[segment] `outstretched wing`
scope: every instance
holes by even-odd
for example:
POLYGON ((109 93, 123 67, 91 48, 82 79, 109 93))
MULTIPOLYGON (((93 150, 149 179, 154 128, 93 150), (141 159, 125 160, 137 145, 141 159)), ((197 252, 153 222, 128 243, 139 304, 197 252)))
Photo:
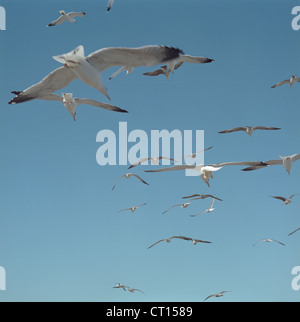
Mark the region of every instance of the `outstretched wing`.
POLYGON ((147 185, 150 185, 139 176, 135 174, 132 174, 132 176, 136 177, 138 179, 143 183, 147 185))
POLYGON ((162 69, 158 69, 152 72, 148 72, 142 74, 144 75, 149 76, 157 76, 165 73, 163 71, 162 69))
POLYGON ((77 17, 75 16, 82 17, 86 15, 86 13, 84 12, 71 12, 67 14, 72 18, 77 17))
POLYGON ((253 130, 281 130, 281 128, 273 127, 258 126, 253 128, 255 129, 253 130))
POLYGON ((87 99, 83 98, 84 99, 76 98, 75 97, 75 101, 79 104, 84 104, 91 105, 96 107, 100 107, 107 110, 124 113, 128 113, 129 112, 125 110, 113 105, 96 101, 91 99, 87 99))
POLYGON ((300 230, 300 226, 299 228, 295 230, 288 235, 289 236, 293 235, 295 233, 300 230))
POLYGON ((236 128, 225 130, 217 133, 222 133, 220 134, 226 133, 230 133, 240 131, 246 131, 246 128, 244 127, 236 127, 236 128))
POLYGON ((125 175, 123 175, 119 177, 116 181, 113 187, 112 186, 112 190, 114 190, 117 183, 122 177, 125 177, 125 175))
POLYGON ((53 21, 47 25, 49 27, 59 25, 66 21, 66 17, 64 16, 60 16, 59 18, 53 21))
POLYGON ((287 84, 291 81, 289 80, 285 80, 272 86, 271 88, 275 88, 281 86, 285 84, 287 84))

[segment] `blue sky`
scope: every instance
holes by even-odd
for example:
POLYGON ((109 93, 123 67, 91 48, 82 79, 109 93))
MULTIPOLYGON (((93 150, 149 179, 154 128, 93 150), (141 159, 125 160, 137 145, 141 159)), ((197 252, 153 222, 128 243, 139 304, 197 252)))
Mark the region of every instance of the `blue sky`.
MULTIPOLYGON (((138 168, 134 171, 151 185, 146 186, 136 180, 120 181, 112 193, 111 188, 118 177, 128 172, 126 166, 100 167, 96 161, 96 152, 100 145, 96 140, 97 133, 105 128, 118 133, 119 122, 128 122, 128 130, 142 129, 149 134, 151 130, 205 130, 205 147, 215 146, 204 155, 206 163, 276 159, 281 155, 299 154, 299 84, 271 89, 272 85, 300 72, 300 33, 291 28, 291 11, 298 1, 256 1, 188 0, 116 1, 110 13, 105 13, 107 1, 11 1, 0 1, 7 14, 7 31, 0 31, 1 52, 0 57, 0 122, 1 170, 0 193, 0 266, 5 267, 7 275, 7 291, 0 291, 0 301, 201 301, 209 295, 225 290, 232 291, 216 301, 300 301, 300 293, 291 289, 292 267, 300 266, 299 249, 300 233, 288 237, 289 233, 300 226, 299 211, 300 197, 296 196, 292 204, 284 206, 269 195, 288 196, 299 191, 300 162, 296 162, 289 177, 283 167, 276 166, 250 173, 241 172, 239 167, 227 167, 216 173, 209 189, 199 177, 185 177, 184 172, 156 173, 142 173, 151 166, 138 168), (84 46, 86 55, 101 48, 116 46, 137 47, 151 44, 160 44, 178 47, 188 54, 213 58, 215 62, 203 65, 185 64, 168 80, 164 77, 150 78, 141 74, 154 68, 137 68, 128 77, 124 72, 109 82, 109 77, 118 67, 104 71, 103 77, 113 104, 128 110, 128 114, 115 113, 83 105, 78 107, 76 123, 60 102, 33 101, 17 105, 8 105, 12 90, 22 90, 39 81, 59 65, 52 57, 69 51, 80 45, 84 46), (160 214, 171 206, 182 202, 181 196, 195 193, 213 193, 225 201, 215 203, 215 211, 210 215, 192 218, 188 215, 201 212, 209 206, 210 200, 198 200, 185 209, 175 209, 164 215, 160 214), (74 24, 67 23, 50 29, 45 25, 57 18, 61 9, 68 11, 85 11, 87 15, 74 24), (281 127, 280 131, 256 131, 251 138, 244 133, 217 134, 222 130, 245 125, 260 125, 281 127), (175 239, 170 244, 162 243, 148 250, 148 246, 159 239, 180 235, 212 241, 211 245, 193 244, 175 239), (118 282, 143 290, 148 296, 112 288, 118 282), (264 243, 251 247, 260 238, 273 238, 283 242, 286 246, 264 243), (144 202, 148 203, 133 214, 117 211, 144 202)), ((104 96, 77 79, 64 90, 77 96, 108 102, 104 96)))

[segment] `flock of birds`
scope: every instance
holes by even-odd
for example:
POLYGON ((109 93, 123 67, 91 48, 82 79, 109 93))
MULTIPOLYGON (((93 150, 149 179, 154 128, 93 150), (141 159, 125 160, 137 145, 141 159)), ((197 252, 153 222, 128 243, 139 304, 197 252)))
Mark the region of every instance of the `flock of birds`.
MULTIPOLYGON (((158 69, 145 73, 146 76, 155 76, 164 75, 169 79, 171 74, 185 63, 192 63, 201 64, 215 61, 210 58, 185 55, 181 49, 165 46, 152 45, 136 48, 114 47, 104 48, 85 56, 82 44, 68 53, 52 57, 62 65, 50 73, 39 82, 22 91, 12 91, 16 95, 8 104, 16 104, 30 101, 35 99, 57 101, 62 103, 75 120, 77 105, 86 104, 117 112, 129 113, 120 107, 86 98, 74 98, 72 93, 62 93, 61 96, 53 93, 69 85, 74 80, 78 78, 88 85, 96 89, 110 100, 107 89, 102 81, 101 74, 105 70, 116 66, 120 66, 119 70, 112 74, 109 79, 113 78, 123 71, 127 71, 127 74, 133 72, 134 68, 145 66, 153 66, 166 63, 158 69)), ((212 149, 208 148, 185 156, 180 160, 176 160, 162 156, 142 158, 138 161, 130 165, 128 169, 131 169, 149 161, 153 164, 159 164, 161 160, 167 159, 173 162, 172 166, 153 170, 147 170, 143 172, 164 172, 191 169, 198 172, 202 180, 210 187, 210 181, 213 177, 213 173, 227 166, 244 166, 243 171, 252 171, 275 165, 282 165, 290 175, 293 162, 300 160, 300 153, 289 156, 280 156, 280 159, 265 161, 226 162, 206 165, 197 165, 175 164, 187 158, 195 158, 198 153, 212 149)), ((190 215, 194 217, 204 214, 208 214, 214 211, 214 202, 223 200, 211 194, 193 194, 182 198, 189 201, 171 206, 162 215, 177 207, 186 209, 192 201, 212 198, 209 208, 198 214, 190 215)), ((75 17, 84 17, 86 12, 73 12, 67 13, 61 9, 59 18, 48 24, 49 27, 57 26, 67 21, 71 23, 76 22, 75 17)), ((281 130, 277 127, 255 126, 246 126, 220 131, 221 135, 240 131, 244 131, 250 136, 257 130, 281 130)), ((149 249, 163 242, 170 243, 172 239, 191 241, 193 245, 200 243, 209 245, 213 242, 182 236, 172 236, 158 240, 147 248, 149 249)), ((118 178, 112 188, 113 191, 121 178, 128 179, 134 177, 144 184, 150 185, 136 173, 126 173, 118 178)), ((274 88, 288 83, 291 88, 295 82, 300 82, 300 78, 294 76, 271 87, 274 88)), ((116 287, 133 293, 137 291, 146 294, 142 291, 117 282, 116 287)), ((282 201, 284 205, 290 204, 296 193, 287 198, 280 196, 270 196, 282 201)), ((119 212, 128 211, 134 212, 147 204, 143 204, 123 209, 119 212)), ((275 242, 285 247, 285 244, 274 239, 260 239, 253 246, 261 242, 275 242)), ((208 296, 204 301, 212 297, 221 297, 227 290, 208 296)), ((107 12, 111 10, 114 0, 108 0, 107 12)), ((290 236, 299 231, 300 227, 289 234, 290 236)))

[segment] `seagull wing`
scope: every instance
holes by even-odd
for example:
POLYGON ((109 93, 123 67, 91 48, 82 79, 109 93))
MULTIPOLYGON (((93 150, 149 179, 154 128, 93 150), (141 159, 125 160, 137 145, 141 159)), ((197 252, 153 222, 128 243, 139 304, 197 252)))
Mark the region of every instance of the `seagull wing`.
POLYGON ((199 63, 197 64, 205 63, 209 63, 214 61, 214 60, 209 58, 203 57, 198 57, 187 55, 181 55, 177 61, 179 63, 199 63))
POLYGON ((194 169, 197 167, 194 165, 177 165, 179 166, 175 166, 166 168, 162 168, 154 170, 144 170, 144 172, 163 172, 172 171, 181 170, 190 169, 194 169))
POLYGON ((149 76, 157 76, 165 73, 163 71, 162 69, 158 69, 152 72, 148 72, 142 74, 144 75, 149 76))
POLYGON ((106 11, 109 12, 111 9, 114 2, 114 0, 109 0, 109 2, 108 2, 106 11))
POLYGON ((194 194, 189 196, 183 197, 181 198, 186 199, 188 199, 196 197, 200 197, 196 199, 204 199, 203 195, 204 196, 205 195, 196 194, 194 194))
POLYGON ((101 49, 89 55, 86 59, 87 63, 88 62, 99 71, 101 72, 111 67, 116 66, 126 66, 134 68, 134 67, 147 66, 154 66, 163 62, 174 60, 182 54, 182 50, 172 47, 151 45, 137 48, 113 47, 101 49))
POLYGON ((131 166, 127 169, 130 169, 143 163, 146 161, 150 160, 152 158, 148 157, 147 158, 143 158, 136 162, 130 165, 131 166))
POLYGON ((147 185, 150 185, 145 181, 139 176, 135 174, 131 174, 138 179, 143 183, 147 185))
POLYGON ((197 239, 193 240, 197 243, 199 242, 200 243, 205 243, 210 244, 213 242, 201 240, 197 239))
POLYGON ((246 131, 246 128, 244 127, 236 127, 236 128, 225 130, 217 133, 222 133, 220 134, 226 133, 230 133, 238 131, 246 131))
POLYGON ((207 213, 207 210, 204 211, 198 214, 192 215, 190 215, 190 217, 194 217, 207 213))
POLYGON ((164 214, 174 208, 182 205, 183 204, 179 204, 175 205, 169 208, 165 211, 161 214, 164 214))
POLYGON ((55 20, 48 24, 48 27, 59 25, 65 22, 66 21, 66 17, 64 16, 60 16, 59 18, 55 20))
POLYGON ((75 97, 75 101, 79 104, 84 104, 91 105, 96 107, 100 107, 107 110, 124 113, 128 113, 129 112, 125 110, 113 105, 96 101, 94 100, 88 99, 82 98, 84 99, 76 98, 75 97))
POLYGON ((212 295, 211 295, 204 299, 204 301, 208 300, 209 298, 217 296, 214 294, 212 295))
POLYGON ((62 102, 63 100, 64 99, 60 96, 56 94, 48 94, 48 95, 41 97, 38 99, 45 100, 53 100, 62 102))
POLYGON ((253 130, 281 130, 281 128, 273 127, 258 126, 253 128, 255 129, 253 130))
POLYGON ((296 161, 300 159, 300 154, 295 154, 291 156, 290 157, 292 161, 292 162, 296 161))
POLYGON ((300 228, 299 228, 295 230, 288 235, 289 236, 293 235, 295 233, 300 230, 300 228))
POLYGON ((114 190, 117 183, 122 177, 125 177, 125 175, 123 175, 119 177, 116 181, 112 189, 113 190, 114 190))
POLYGON ((24 102, 39 98, 44 97, 52 93, 65 87, 74 80, 78 78, 76 74, 72 70, 71 68, 65 67, 63 66, 53 71, 38 83, 20 92, 12 92, 18 95, 12 99, 8 104, 15 104, 24 102))
POLYGON ((141 207, 147 204, 148 203, 144 203, 142 204, 137 206, 137 208, 141 207))
POLYGON ((266 166, 266 164, 260 161, 245 161, 241 162, 226 162, 215 164, 211 164, 208 166, 216 167, 233 166, 266 166))
POLYGON ((75 16, 82 17, 86 15, 86 13, 84 12, 71 12, 67 14, 72 18, 77 17, 75 16))
POLYGON ((288 199, 285 198, 280 196, 272 196, 273 198, 278 199, 284 202, 288 199))
POLYGON ((275 88, 282 85, 287 84, 291 81, 288 79, 289 80, 285 80, 272 86, 271 88, 275 88))
POLYGON ((285 244, 281 242, 274 239, 271 240, 275 242, 276 242, 284 246, 287 246, 285 244))
POLYGON ((178 69, 183 63, 184 62, 180 62, 176 64, 174 68, 174 70, 178 69))
POLYGON ((212 198, 212 199, 209 209, 212 209, 215 201, 215 198, 212 198))
POLYGON ((166 241, 166 239, 162 239, 160 240, 148 247, 148 249, 149 249, 161 242, 166 241))
POLYGON ((118 211, 120 212, 130 210, 131 210, 131 208, 128 208, 124 209, 118 211))
POLYGON ((255 244, 254 242, 253 247, 257 245, 259 242, 266 241, 265 239, 262 239, 258 240, 255 244))

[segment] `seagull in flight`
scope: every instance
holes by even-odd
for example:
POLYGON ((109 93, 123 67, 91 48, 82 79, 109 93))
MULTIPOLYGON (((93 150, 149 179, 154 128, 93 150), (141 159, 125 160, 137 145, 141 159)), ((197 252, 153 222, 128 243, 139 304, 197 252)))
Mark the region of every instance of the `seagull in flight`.
POLYGON ((208 209, 207 208, 204 212, 194 215, 190 215, 191 217, 195 217, 199 215, 205 214, 206 213, 210 213, 214 211, 216 209, 214 208, 213 207, 215 200, 215 198, 213 198, 210 205, 208 209))
POLYGON ((77 21, 73 18, 76 17, 82 17, 86 15, 86 13, 84 12, 73 12, 67 13, 63 10, 62 10, 58 12, 62 15, 59 18, 53 21, 47 25, 48 27, 55 26, 59 25, 65 22, 65 21, 69 21, 71 23, 76 23, 77 21))
POLYGON ((216 294, 210 295, 206 298, 205 299, 204 301, 208 300, 210 298, 214 297, 219 298, 217 297, 222 297, 224 293, 231 292, 229 291, 223 291, 221 292, 216 294))
POLYGON ((300 154, 293 154, 295 155, 287 156, 280 156, 280 159, 278 160, 271 160, 264 162, 260 165, 256 165, 252 166, 242 169, 242 171, 251 171, 256 170, 273 165, 283 165, 290 176, 290 174, 293 163, 294 162, 300 159, 300 154))
POLYGON ((280 244, 280 245, 287 246, 281 242, 274 239, 261 239, 259 240, 254 244, 253 243, 253 247, 257 245, 258 243, 263 242, 271 243, 272 242, 276 242, 280 244))
POLYGON ((160 160, 164 159, 166 160, 175 161, 174 159, 162 156, 158 156, 160 157, 151 157, 143 158, 136 162, 130 165, 131 166, 127 169, 130 169, 139 165, 147 161, 151 161, 151 165, 152 164, 158 165, 160 160))
POLYGON ((293 235, 295 233, 300 230, 300 227, 298 228, 292 232, 287 236, 289 236, 293 235))
POLYGON ((139 208, 147 204, 145 203, 142 204, 137 206, 134 206, 129 208, 123 209, 118 212, 120 212, 128 210, 131 210, 133 214, 133 212, 134 212, 139 208))
POLYGON ((193 194, 193 195, 182 197, 182 199, 188 199, 197 200, 201 199, 212 198, 220 201, 224 201, 223 200, 212 195, 208 194, 193 194))
POLYGON ((111 9, 113 5, 114 1, 115 0, 109 0, 108 2, 106 11, 109 12, 111 9))
POLYGON ((275 88, 281 86, 285 84, 289 84, 290 88, 292 88, 292 86, 293 86, 295 82, 300 82, 300 78, 296 78, 298 77, 295 75, 294 75, 289 79, 285 80, 272 86, 271 88, 275 88))
POLYGON ((222 133, 220 134, 226 133, 230 133, 240 131, 244 131, 250 136, 252 136, 252 133, 256 130, 279 130, 282 128, 272 127, 258 126, 254 127, 250 126, 247 126, 243 127, 237 127, 232 129, 226 130, 217 133, 222 133))
POLYGON ((124 178, 128 179, 133 176, 134 177, 135 177, 141 181, 143 183, 147 185, 150 185, 139 176, 135 174, 131 173, 126 173, 126 174, 119 177, 116 181, 113 187, 112 186, 112 190, 114 190, 117 183, 120 179, 124 177, 124 178))
POLYGON ((8 104, 15 104, 32 100, 37 98, 44 97, 67 86, 74 80, 79 78, 88 85, 96 89, 110 99, 106 88, 101 77, 101 73, 107 69, 116 66, 127 66, 131 67, 154 66, 163 62, 169 62, 179 57, 183 54, 182 50, 173 47, 152 45, 136 48, 113 47, 100 49, 92 53, 86 57, 84 53, 84 47, 80 45, 69 53, 52 57, 57 61, 63 64, 62 66, 53 71, 39 82, 22 91, 18 92, 17 96, 12 99, 8 104))
MULTIPOLYGON (((187 63, 195 63, 199 64, 204 63, 210 63, 214 61, 214 60, 209 58, 203 57, 198 57, 187 55, 186 55, 182 53, 178 58, 168 62, 168 68, 167 66, 163 66, 157 71, 153 71, 154 74, 163 72, 169 80, 169 75, 171 71, 173 73, 175 69, 180 67, 182 63, 186 62, 187 63)), ((127 75, 133 72, 134 66, 123 65, 125 66, 122 67, 112 75, 109 77, 109 81, 120 73, 125 70, 127 70, 127 75)), ((147 73, 143 74, 145 75, 152 76, 157 76, 155 75, 150 75, 147 73)))
MULTIPOLYGON (((158 69, 152 72, 148 72, 142 74, 144 75, 149 76, 152 76, 165 75, 168 80, 169 80, 170 74, 170 70, 168 66, 166 65, 162 66, 158 69)), ((174 70, 177 70, 183 63, 184 62, 179 62, 181 63, 177 63, 174 67, 174 70)))
POLYGON ((195 245, 198 243, 210 243, 208 244, 212 243, 212 242, 200 240, 182 236, 173 236, 171 237, 166 239, 162 239, 158 241, 147 248, 149 249, 161 242, 166 241, 164 242, 170 243, 171 240, 175 238, 184 240, 191 241, 192 241, 194 246, 195 245))
POLYGON ((291 195, 288 199, 284 197, 280 196, 270 196, 273 198, 277 199, 282 200, 284 205, 287 205, 291 203, 292 201, 291 199, 297 194, 292 194, 294 195, 291 195))
POLYGON ((171 207, 162 213, 163 214, 164 214, 172 209, 176 207, 185 208, 187 208, 190 204, 188 201, 187 203, 183 203, 175 205, 171 207))

